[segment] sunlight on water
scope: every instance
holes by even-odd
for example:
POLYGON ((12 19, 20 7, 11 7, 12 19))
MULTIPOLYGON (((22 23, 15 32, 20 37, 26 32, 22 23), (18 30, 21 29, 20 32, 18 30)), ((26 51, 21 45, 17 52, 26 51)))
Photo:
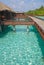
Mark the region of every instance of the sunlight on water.
POLYGON ((29 32, 27 32, 27 26, 17 26, 15 27, 16 29, 15 33, 12 29, 12 26, 8 26, 10 27, 6 27, 5 31, 2 33, 0 33, 0 65, 44 65, 44 60, 43 62, 42 57, 44 57, 44 40, 42 40, 42 39, 36 28, 33 26, 29 26, 29 32))

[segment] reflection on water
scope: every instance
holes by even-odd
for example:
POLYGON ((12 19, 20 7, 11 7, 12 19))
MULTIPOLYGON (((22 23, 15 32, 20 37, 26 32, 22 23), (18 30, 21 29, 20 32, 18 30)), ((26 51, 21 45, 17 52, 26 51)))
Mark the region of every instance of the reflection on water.
POLYGON ((44 16, 35 16, 38 18, 42 20, 44 20, 44 16))

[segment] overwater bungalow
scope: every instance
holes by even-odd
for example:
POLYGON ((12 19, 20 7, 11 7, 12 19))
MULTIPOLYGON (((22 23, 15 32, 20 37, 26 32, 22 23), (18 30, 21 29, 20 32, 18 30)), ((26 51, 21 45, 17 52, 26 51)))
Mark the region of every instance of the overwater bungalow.
POLYGON ((9 20, 15 17, 15 12, 9 7, 1 2, 0 3, 0 29, 2 32, 3 26, 3 21, 9 20))
POLYGON ((6 5, 0 2, 0 19, 3 20, 10 19, 14 17, 15 16, 15 12, 10 8, 6 5))

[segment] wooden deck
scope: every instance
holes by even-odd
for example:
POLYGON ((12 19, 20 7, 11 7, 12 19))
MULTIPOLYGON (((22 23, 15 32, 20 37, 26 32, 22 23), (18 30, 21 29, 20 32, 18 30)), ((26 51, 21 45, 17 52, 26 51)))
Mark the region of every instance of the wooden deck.
POLYGON ((23 22, 19 21, 21 22, 17 21, 19 22, 15 21, 17 22, 9 20, 7 21, 2 22, 5 24, 3 25, 34 25, 34 24, 33 20, 31 23, 31 21, 27 22, 23 22))
POLYGON ((28 16, 31 18, 32 18, 35 23, 35 25, 42 37, 44 40, 44 21, 34 17, 28 16))
POLYGON ((28 16, 31 18, 38 24, 40 28, 44 31, 44 21, 36 18, 34 17, 28 16))

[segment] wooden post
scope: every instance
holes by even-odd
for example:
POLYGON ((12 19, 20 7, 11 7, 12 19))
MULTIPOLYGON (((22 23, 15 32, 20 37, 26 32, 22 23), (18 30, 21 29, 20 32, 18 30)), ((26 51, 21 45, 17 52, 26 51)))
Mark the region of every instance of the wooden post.
POLYGON ((0 18, 0 32, 2 32, 2 22, 0 18))
POLYGON ((4 28, 4 25, 0 25, 0 32, 3 32, 4 28))
POLYGON ((13 26, 13 31, 16 31, 15 26, 13 26))
POLYGON ((2 29, 0 24, 0 32, 2 32, 2 29))
POLYGON ((29 26, 27 26, 27 32, 29 32, 29 26))

